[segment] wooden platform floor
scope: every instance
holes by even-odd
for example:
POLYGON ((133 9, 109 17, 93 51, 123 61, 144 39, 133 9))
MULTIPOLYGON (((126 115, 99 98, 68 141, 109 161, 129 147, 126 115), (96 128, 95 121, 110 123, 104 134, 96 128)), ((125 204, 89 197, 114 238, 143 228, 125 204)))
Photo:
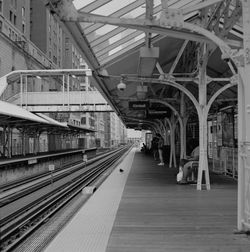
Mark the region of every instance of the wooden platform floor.
POLYGON ((175 181, 175 170, 166 166, 158 166, 151 156, 147 156, 140 152, 137 152, 126 184, 109 240, 106 252, 170 252, 195 251, 200 252, 207 251, 211 252, 215 251, 236 252, 250 251, 250 238, 244 234, 233 234, 236 228, 237 212, 237 183, 231 179, 218 175, 211 175, 211 191, 197 191, 195 185, 177 185, 175 181))

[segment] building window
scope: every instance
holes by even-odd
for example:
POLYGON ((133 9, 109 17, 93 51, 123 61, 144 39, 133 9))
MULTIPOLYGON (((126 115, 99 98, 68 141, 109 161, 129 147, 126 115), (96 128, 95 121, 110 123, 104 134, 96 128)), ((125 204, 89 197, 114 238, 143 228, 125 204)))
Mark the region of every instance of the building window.
POLYGON ((81 91, 86 91, 86 87, 85 86, 81 86, 81 91))
POLYGON ((55 56, 53 56, 53 61, 56 65, 57 63, 57 57, 55 56))
POLYGON ((1 20, 0 21, 0 31, 2 31, 2 28, 3 24, 1 20))
POLYGON ((86 124, 86 117, 82 117, 81 120, 81 124, 84 125, 86 124))
POLYGON ((9 19, 12 23, 13 12, 11 10, 9 13, 9 19))
POLYGON ((3 2, 4 1, 0 0, 0 10, 1 14, 3 10, 3 2))
POLYGON ((16 25, 17 16, 15 14, 14 17, 14 25, 16 25))
POLYGON ((92 127, 94 127, 94 120, 91 118, 89 118, 89 125, 92 127))
POLYGON ((24 19, 25 15, 25 9, 26 8, 22 7, 22 16, 24 19))
POLYGON ((25 33, 25 23, 23 21, 22 26, 22 33, 25 33))

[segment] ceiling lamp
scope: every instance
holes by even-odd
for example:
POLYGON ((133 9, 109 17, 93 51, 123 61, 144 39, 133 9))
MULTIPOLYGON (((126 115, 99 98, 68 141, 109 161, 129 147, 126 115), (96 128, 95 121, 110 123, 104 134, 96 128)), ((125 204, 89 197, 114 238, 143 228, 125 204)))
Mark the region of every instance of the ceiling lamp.
POLYGON ((140 49, 140 53, 138 69, 138 75, 144 77, 150 77, 152 74, 156 65, 157 60, 159 57, 159 47, 150 47, 152 48, 145 47, 141 47, 140 49))
POLYGON ((121 76, 120 83, 117 84, 117 88, 118 90, 123 91, 126 89, 126 84, 122 81, 124 81, 124 77, 122 76, 121 76))

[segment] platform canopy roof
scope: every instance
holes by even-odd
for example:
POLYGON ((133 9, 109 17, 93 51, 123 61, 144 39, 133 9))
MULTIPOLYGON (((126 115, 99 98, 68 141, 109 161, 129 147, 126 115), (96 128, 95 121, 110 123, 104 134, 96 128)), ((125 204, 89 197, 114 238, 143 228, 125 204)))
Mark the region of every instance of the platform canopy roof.
MULTIPOLYGON (((240 0, 139 0, 76 0, 72 1, 62 0, 46 0, 45 2, 52 14, 57 15, 70 31, 78 46, 84 52, 86 62, 93 71, 93 78, 99 90, 128 127, 136 128, 140 127, 149 128, 154 119, 180 112, 180 99, 184 99, 186 112, 195 116, 196 112, 193 104, 186 94, 183 98, 180 86, 185 87, 197 100, 199 93, 198 87, 199 79, 199 68, 203 59, 201 56, 206 43, 208 59, 206 70, 207 90, 207 101, 219 89, 232 81, 236 70, 235 62, 233 59, 235 51, 243 47, 242 5, 240 0)), ((214 112, 225 106, 237 104, 237 86, 232 86, 218 96, 211 109, 214 112)))
POLYGON ((48 133, 59 134, 72 134, 87 133, 91 133, 95 132, 94 130, 78 126, 73 125, 65 122, 59 122, 48 116, 44 114, 40 113, 32 113, 16 105, 2 101, 0 101, 0 127, 5 127, 16 128, 25 131, 29 134, 36 133, 34 132, 40 131, 38 132, 47 131, 48 133))
POLYGON ((51 119, 47 119, 50 118, 43 115, 37 115, 30 112, 18 106, 2 101, 0 101, 0 127, 5 127, 16 128, 24 130, 28 132, 33 132, 37 129, 39 129, 39 131, 45 131, 43 130, 50 131, 56 129, 62 129, 69 128, 64 124, 51 119))
MULTIPOLYGON (((48 116, 42 113, 35 113, 35 114, 51 123, 59 126, 59 128, 57 128, 57 134, 58 133, 63 133, 63 134, 67 133, 72 134, 77 133, 92 133, 96 131, 89 128, 84 127, 75 125, 68 122, 59 122, 48 116), (61 129, 60 127, 61 125, 61 129)), ((52 132, 55 134, 56 132, 52 132)))

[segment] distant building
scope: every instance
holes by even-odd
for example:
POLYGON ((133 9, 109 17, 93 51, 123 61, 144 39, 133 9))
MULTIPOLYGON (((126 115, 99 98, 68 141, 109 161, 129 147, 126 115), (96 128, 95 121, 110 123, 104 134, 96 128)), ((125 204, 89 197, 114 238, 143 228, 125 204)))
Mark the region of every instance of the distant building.
POLYGON ((104 113, 95 113, 95 127, 96 131, 95 135, 96 147, 105 147, 105 120, 104 113))
MULTIPOLYGON (((6 1, 0 0, 0 13, 13 25, 12 30, 10 27, 9 30, 9 37, 11 37, 16 41, 20 40, 20 34, 19 34, 14 30, 16 29, 21 32, 21 33, 24 37, 29 38, 30 36, 30 1, 28 0, 22 0, 24 1, 16 0, 10 0, 6 1)), ((2 25, 4 25, 3 22, 2 25)))

